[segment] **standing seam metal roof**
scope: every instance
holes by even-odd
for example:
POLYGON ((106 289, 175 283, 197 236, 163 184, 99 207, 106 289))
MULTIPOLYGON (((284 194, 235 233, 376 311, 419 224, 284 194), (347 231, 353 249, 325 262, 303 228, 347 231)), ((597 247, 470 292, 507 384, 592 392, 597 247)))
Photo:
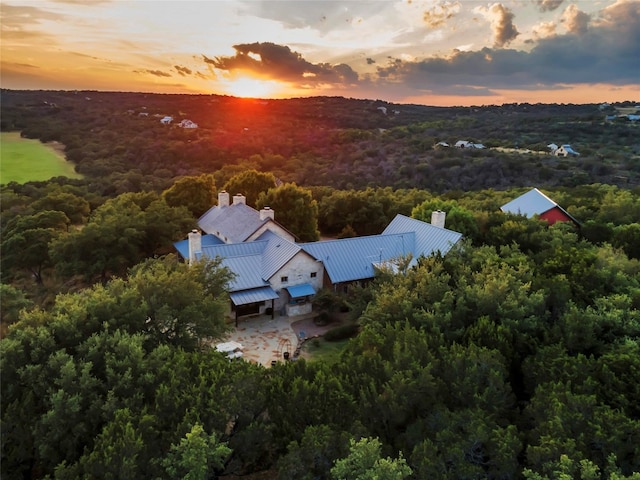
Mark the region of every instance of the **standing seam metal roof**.
POLYGON ((401 234, 404 232, 413 232, 415 235, 415 241, 414 260, 421 256, 429 256, 438 252, 444 255, 462 238, 462 234, 445 228, 438 227, 428 223, 399 214, 398 214, 384 230, 382 234, 401 234))
POLYGON ((336 240, 320 241, 301 245, 302 249, 324 264, 325 270, 333 283, 341 283, 374 277, 374 263, 389 260, 413 253, 415 242, 413 231, 398 235, 376 235, 336 240))
POLYGON ((523 215, 529 218, 535 215, 539 215, 559 205, 535 187, 527 192, 509 202, 501 207, 501 210, 506 213, 510 213, 519 215, 523 215))

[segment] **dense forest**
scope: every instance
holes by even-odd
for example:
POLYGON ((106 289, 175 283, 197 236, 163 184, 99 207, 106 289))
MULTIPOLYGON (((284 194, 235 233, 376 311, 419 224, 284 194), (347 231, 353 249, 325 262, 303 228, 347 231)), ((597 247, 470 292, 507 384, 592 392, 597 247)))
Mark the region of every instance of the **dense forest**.
POLYGON ((20 130, 25 137, 61 142, 83 179, 54 178, 49 181, 2 185, 1 194, 1 474, 4 479, 245 478, 266 479, 640 479, 640 167, 638 125, 623 120, 607 122, 599 105, 517 105, 441 108, 339 98, 252 100, 215 96, 88 92, 2 91, 1 131, 20 130), (266 367, 215 353, 204 340, 219 338, 231 325, 224 316, 231 273, 215 261, 188 267, 174 255, 173 242, 184 238, 222 189, 245 192, 249 205, 274 205, 277 213, 304 206, 277 220, 300 237, 369 235, 381 232, 397 212, 427 221, 435 208, 447 212, 447 228, 464 233, 464 241, 446 255, 423 258, 400 274, 381 273, 369 284, 353 285, 348 292, 321 292, 317 299, 343 312, 357 328, 335 363, 301 359, 266 367), (501 213, 500 206, 534 186, 540 187, 580 222, 578 226, 501 213), (564 158, 537 153, 549 143, 570 143, 582 155, 564 158), (434 149, 438 141, 455 142, 461 138, 504 150, 434 149), (198 122, 197 130, 159 123, 165 114, 198 122), (516 145, 530 153, 507 151, 516 145))

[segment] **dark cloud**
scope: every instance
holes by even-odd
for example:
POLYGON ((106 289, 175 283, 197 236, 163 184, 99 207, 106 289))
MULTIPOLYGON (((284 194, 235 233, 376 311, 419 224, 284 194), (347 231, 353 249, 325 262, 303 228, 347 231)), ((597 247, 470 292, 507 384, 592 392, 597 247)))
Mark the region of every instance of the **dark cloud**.
POLYGON ((580 10, 575 4, 570 4, 563 12, 561 20, 565 26, 568 32, 579 35, 583 34, 587 31, 591 17, 586 13, 580 10))
POLYGON ((345 64, 333 65, 327 63, 313 64, 305 60, 301 54, 293 51, 287 46, 278 45, 271 42, 233 45, 237 53, 233 56, 220 56, 212 59, 203 55, 204 62, 216 69, 228 71, 248 71, 257 76, 295 83, 302 83, 309 85, 329 83, 334 84, 352 84, 358 81, 358 75, 352 68, 345 64))
POLYGON ((148 69, 141 71, 136 71, 139 73, 145 73, 160 77, 172 77, 171 73, 164 72, 160 70, 155 70, 148 69))
POLYGON ((557 10, 556 9, 562 4, 564 0, 534 0, 534 2, 539 8, 541 12, 557 10))
POLYGON ((431 58, 416 62, 408 62, 392 58, 387 65, 378 67, 376 83, 385 85, 404 84, 418 91, 461 92, 468 90, 481 93, 485 89, 516 89, 543 90, 568 88, 567 85, 605 83, 616 85, 637 85, 640 74, 640 62, 635 61, 640 57, 640 2, 629 2, 616 4, 600 12, 599 17, 591 22, 588 30, 581 35, 571 34, 553 36, 541 39, 529 52, 511 49, 489 48, 471 52, 456 51, 448 57, 431 58))
POLYGON ((428 27, 432 28, 436 28, 444 25, 446 21, 450 19, 460 11, 460 3, 456 1, 455 2, 449 1, 444 1, 423 12, 423 20, 428 27))
POLYGON ((179 66, 180 65, 175 65, 174 68, 181 76, 185 76, 190 75, 192 74, 192 70, 187 67, 179 66))

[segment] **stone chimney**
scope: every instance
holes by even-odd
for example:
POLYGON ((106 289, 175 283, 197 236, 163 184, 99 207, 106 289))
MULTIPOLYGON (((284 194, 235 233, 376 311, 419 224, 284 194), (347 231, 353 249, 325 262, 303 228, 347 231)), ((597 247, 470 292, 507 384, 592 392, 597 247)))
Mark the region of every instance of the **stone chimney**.
POLYGON ((196 261, 198 257, 202 252, 202 235, 198 230, 194 229, 188 235, 188 241, 189 253, 188 251, 189 259, 189 265, 196 261))
POLYGON ((438 210, 432 212, 431 220, 431 224, 438 227, 443 228, 445 228, 445 223, 446 213, 442 211, 438 210))
POLYGON ((233 196, 233 205, 242 204, 246 204, 246 197, 240 193, 233 196))
POLYGON ((273 220, 275 219, 275 212, 268 206, 266 206, 260 210, 260 220, 262 221, 268 218, 269 218, 273 220))
POLYGON ((224 190, 223 190, 218 193, 218 206, 220 207, 224 207, 229 206, 230 199, 229 194, 229 193, 224 190))

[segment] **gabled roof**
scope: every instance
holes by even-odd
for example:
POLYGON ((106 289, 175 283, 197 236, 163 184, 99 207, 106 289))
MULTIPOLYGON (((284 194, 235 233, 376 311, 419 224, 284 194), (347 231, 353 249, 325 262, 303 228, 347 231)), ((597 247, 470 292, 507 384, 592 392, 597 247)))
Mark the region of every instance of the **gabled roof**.
POLYGON ((267 241, 267 245, 263 253, 262 274, 264 279, 268 280, 288 262, 292 258, 301 250, 300 246, 281 237, 268 230, 259 236, 257 241, 267 241))
POLYGON ((567 217, 577 225, 580 225, 580 222, 567 212, 567 211, 546 195, 536 188, 533 189, 509 202, 501 207, 502 212, 526 216, 529 219, 535 215, 541 215, 550 210, 556 208, 563 212, 567 217))
POLYGON ((374 267, 383 263, 409 255, 413 257, 414 264, 420 256, 430 256, 438 251, 445 255, 460 238, 462 234, 398 214, 381 235, 368 236, 337 240, 324 241, 302 244, 302 248, 324 264, 325 269, 333 284, 369 278, 373 277, 375 272, 374 267))
POLYGON ((415 251, 413 252, 415 259, 421 255, 428 256, 440 251, 444 256, 461 238, 461 233, 438 227, 425 222, 408 217, 404 215, 398 214, 384 230, 382 234, 401 234, 404 232, 415 232, 415 251))
POLYGON ((238 243, 246 240, 264 224, 273 220, 269 218, 260 221, 260 214, 256 210, 245 204, 241 203, 222 207, 216 206, 211 208, 198 219, 198 226, 205 232, 215 235, 220 238, 226 243, 238 243))
POLYGON ((527 192, 511 201, 501 207, 501 210, 506 213, 511 213, 519 215, 523 215, 529 218, 535 215, 540 215, 549 210, 559 205, 535 187, 527 192))
POLYGON ((268 280, 301 250, 301 247, 285 239, 270 231, 266 231, 255 241, 250 242, 202 246, 202 256, 206 258, 221 258, 223 266, 227 267, 236 275, 228 289, 232 292, 250 289, 269 285, 268 280))
POLYGON ((303 244, 302 249, 324 264, 325 269, 332 283, 341 283, 370 278, 374 277, 374 264, 406 255, 413 252, 415 243, 415 236, 412 232, 398 235, 375 235, 335 240, 321 241, 303 244))

